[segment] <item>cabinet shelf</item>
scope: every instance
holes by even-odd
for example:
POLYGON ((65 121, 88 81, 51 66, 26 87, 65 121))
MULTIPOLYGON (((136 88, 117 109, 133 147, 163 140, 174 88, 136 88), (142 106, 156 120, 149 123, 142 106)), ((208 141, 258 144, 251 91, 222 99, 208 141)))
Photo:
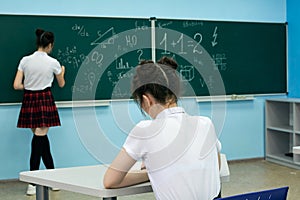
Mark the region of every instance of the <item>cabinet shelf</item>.
POLYGON ((277 159, 275 160, 286 162, 293 163, 293 157, 289 156, 287 156, 284 154, 275 154, 271 155, 269 155, 266 157, 273 159, 277 159))
MULTIPOLYGON (((273 126, 267 127, 267 129, 279 131, 293 133, 293 127, 288 125, 284 126, 284 125, 280 126, 281 127, 277 126, 278 127, 273 126)), ((299 133, 300 135, 300 132, 299 133)))
POLYGON ((300 146, 300 99, 288 99, 272 99, 266 100, 265 111, 265 137, 266 159, 273 162, 284 165, 300 169, 300 162, 295 162, 295 157, 298 157, 300 155, 293 154, 293 146, 300 146))

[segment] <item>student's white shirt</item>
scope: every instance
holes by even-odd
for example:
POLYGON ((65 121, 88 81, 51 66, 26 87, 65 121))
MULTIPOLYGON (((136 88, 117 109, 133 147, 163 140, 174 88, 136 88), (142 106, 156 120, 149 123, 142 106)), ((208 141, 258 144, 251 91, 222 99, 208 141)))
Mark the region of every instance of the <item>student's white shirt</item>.
POLYGON ((123 146, 127 153, 135 160, 143 160, 148 171, 149 178, 155 195, 157 200, 180 200, 184 199, 195 200, 211 200, 219 194, 220 190, 220 179, 217 153, 220 149, 221 145, 216 135, 213 124, 209 118, 198 116, 190 116, 185 113, 183 108, 177 107, 166 109, 157 115, 156 119, 152 120, 146 120, 142 121, 135 126, 128 136, 123 146))
POLYGON ((34 91, 38 90, 42 90, 48 87, 51 87, 54 78, 54 74, 60 74, 62 69, 58 61, 55 59, 51 57, 45 52, 44 52, 37 51, 32 54, 28 56, 23 57, 20 62, 18 68, 18 70, 22 71, 24 74, 24 86, 26 90, 30 90, 34 91))

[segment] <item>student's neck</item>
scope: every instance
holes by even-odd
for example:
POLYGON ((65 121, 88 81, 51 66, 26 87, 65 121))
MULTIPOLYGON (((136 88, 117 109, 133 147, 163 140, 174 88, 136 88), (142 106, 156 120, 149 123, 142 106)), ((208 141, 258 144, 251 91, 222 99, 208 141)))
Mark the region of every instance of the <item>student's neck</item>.
POLYGON ((45 49, 43 48, 38 48, 37 52, 38 51, 39 52, 43 52, 47 53, 45 49))
POLYGON ((148 114, 152 117, 151 118, 155 119, 158 114, 166 109, 172 108, 173 107, 177 107, 177 103, 169 103, 171 104, 166 104, 162 106, 163 105, 158 104, 157 103, 155 107, 152 111, 151 114, 148 114), (158 106, 159 105, 161 106, 158 106))
POLYGON ((48 54, 50 53, 50 49, 47 47, 45 48, 41 47, 40 47, 36 50, 39 52, 44 52, 48 54))
POLYGON ((175 107, 177 107, 177 103, 170 103, 172 104, 167 104, 163 107, 165 107, 165 109, 175 107))

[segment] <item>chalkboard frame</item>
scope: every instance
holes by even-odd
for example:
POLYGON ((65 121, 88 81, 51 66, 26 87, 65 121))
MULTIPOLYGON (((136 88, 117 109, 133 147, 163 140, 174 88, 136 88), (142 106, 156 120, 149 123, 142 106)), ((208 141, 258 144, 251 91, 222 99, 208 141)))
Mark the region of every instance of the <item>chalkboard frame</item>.
MULTIPOLYGON (((196 26, 193 22, 206 23, 226 23, 249 24, 262 24, 269 25, 274 24, 286 27, 285 28, 285 42, 284 40, 285 46, 285 50, 284 48, 285 53, 284 58, 285 62, 284 85, 285 89, 278 92, 255 93, 244 93, 240 92, 220 95, 221 96, 227 96, 238 95, 243 96, 248 95, 255 96, 259 95, 282 94, 286 94, 288 91, 287 84, 288 80, 287 69, 287 35, 286 31, 287 23, 280 23, 258 22, 246 22, 224 21, 203 20, 199 19, 196 20, 192 19, 156 19, 152 17, 150 18, 134 18, 107 17, 85 16, 68 16, 46 15, 0 15, 0 21, 3 16, 10 17, 20 17, 18 18, 26 17, 30 17, 37 18, 41 17, 52 18, 50 17, 59 18, 91 19, 104 20, 119 20, 123 21, 128 20, 142 20, 142 24, 140 28, 145 25, 144 22, 149 21, 149 25, 148 23, 146 27, 150 28, 150 20, 152 23, 154 19, 156 25, 163 20, 171 21, 192 22, 191 26, 196 26)), ((109 98, 105 99, 98 98, 94 99, 84 99, 80 102, 87 102, 83 104, 77 104, 80 106, 92 103, 94 106, 96 101, 98 105, 107 105, 106 101, 107 102, 117 100, 128 100, 131 98, 127 98, 111 99, 109 98)), ((16 103, 21 103, 21 93, 23 92, 17 91, 12 91, 19 94, 17 99, 9 99, 4 101, 0 100, 0 105, 12 105, 16 103)), ((56 101, 62 103, 62 105, 69 105, 74 100, 69 98, 56 101)), ((204 97, 207 95, 197 95, 192 96, 183 96, 188 98, 191 97, 204 97)), ((18 60, 15 60, 15 67, 13 75, 15 74, 18 60)), ((12 79, 9 84, 5 84, 1 83, 1 85, 10 86, 12 87, 12 79)), ((31 41, 26 44, 30 45, 34 47, 32 39, 31 41)), ((31 51, 26 51, 28 55, 35 48, 31 48, 31 51)), ((4 95, 9 95, 9 93, 7 94, 2 93, 1 98, 6 98, 2 96, 4 95)), ((32 35, 34 38, 34 33, 32 30, 32 35)), ((155 51, 160 48, 155 47, 155 51)), ((148 57, 151 57, 148 52, 148 57)), ((24 52, 25 50, 20 49, 24 52)), ((56 92, 54 90, 54 95, 56 92)), ((54 85, 54 87, 58 87, 54 85)))

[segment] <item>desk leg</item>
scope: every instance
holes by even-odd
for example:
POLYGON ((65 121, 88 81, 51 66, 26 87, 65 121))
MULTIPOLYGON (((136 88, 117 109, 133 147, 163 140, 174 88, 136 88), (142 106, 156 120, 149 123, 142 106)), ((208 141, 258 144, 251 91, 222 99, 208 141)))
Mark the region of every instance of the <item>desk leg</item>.
POLYGON ((117 200, 117 197, 104 197, 103 200, 117 200))
POLYGON ((49 196, 48 187, 39 185, 36 185, 36 200, 49 200, 49 196))

